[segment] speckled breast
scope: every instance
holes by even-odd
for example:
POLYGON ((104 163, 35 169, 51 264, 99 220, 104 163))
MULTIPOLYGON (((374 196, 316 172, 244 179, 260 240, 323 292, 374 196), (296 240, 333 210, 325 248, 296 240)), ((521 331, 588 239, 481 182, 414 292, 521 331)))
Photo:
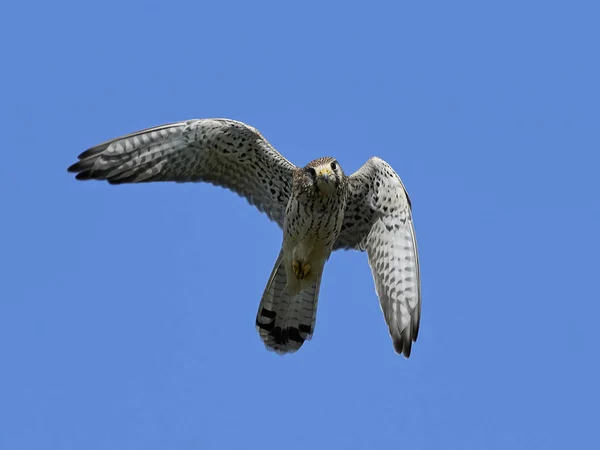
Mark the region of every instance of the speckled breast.
POLYGON ((321 243, 326 247, 331 247, 340 231, 346 203, 346 195, 342 192, 327 196, 310 196, 306 195, 292 196, 287 206, 284 227, 285 238, 295 242, 308 241, 321 243))

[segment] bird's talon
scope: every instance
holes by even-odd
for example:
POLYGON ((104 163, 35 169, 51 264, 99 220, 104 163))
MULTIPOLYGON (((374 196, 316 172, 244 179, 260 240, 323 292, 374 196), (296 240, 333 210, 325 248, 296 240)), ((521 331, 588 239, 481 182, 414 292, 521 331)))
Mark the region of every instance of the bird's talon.
POLYGON ((301 264, 298 260, 294 260, 293 262, 292 260, 292 269, 297 278, 301 280, 307 277, 310 271, 310 265, 307 263, 301 264))
POLYGON ((309 264, 307 263, 306 263, 302 265, 303 278, 307 277, 309 275, 310 269, 311 268, 309 264))

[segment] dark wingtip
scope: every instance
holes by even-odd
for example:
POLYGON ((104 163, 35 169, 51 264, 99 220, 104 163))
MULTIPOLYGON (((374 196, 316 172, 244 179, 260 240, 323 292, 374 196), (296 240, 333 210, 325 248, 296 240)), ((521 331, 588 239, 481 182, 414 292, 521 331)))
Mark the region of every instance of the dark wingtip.
POLYGON ((93 157, 103 152, 106 146, 96 146, 85 151, 81 153, 78 157, 79 161, 76 162, 67 168, 67 172, 72 173, 82 173, 87 172, 88 176, 82 175, 81 178, 78 174, 77 179, 83 180, 90 179, 89 173, 89 169, 93 166, 96 159, 93 157))
POLYGON ((419 331, 419 322, 417 322, 413 327, 413 332, 412 341, 415 342, 416 342, 418 337, 419 331))
POLYGON ((72 173, 76 173, 81 171, 81 161, 79 161, 71 165, 67 168, 67 172, 72 173))
POLYGON ((398 339, 395 339, 393 343, 395 352, 400 355, 401 354, 402 354, 407 358, 409 358, 411 353, 411 349, 412 345, 410 340, 407 340, 405 343, 402 337, 398 339))
POLYGON ((82 160, 96 155, 103 152, 106 148, 108 146, 104 145, 100 145, 95 147, 90 148, 83 152, 78 156, 78 159, 82 160))
POLYGON ((88 170, 80 172, 74 177, 78 180, 82 180, 83 181, 92 179, 91 172, 88 170))

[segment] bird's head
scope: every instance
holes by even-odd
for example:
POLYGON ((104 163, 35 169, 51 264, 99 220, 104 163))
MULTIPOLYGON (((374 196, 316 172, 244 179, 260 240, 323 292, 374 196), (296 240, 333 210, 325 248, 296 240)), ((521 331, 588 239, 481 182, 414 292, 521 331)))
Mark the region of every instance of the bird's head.
POLYGON ((341 186, 345 176, 343 171, 336 159, 331 157, 324 157, 312 161, 305 166, 302 170, 303 177, 306 184, 315 187, 318 192, 328 195, 332 193, 341 186))

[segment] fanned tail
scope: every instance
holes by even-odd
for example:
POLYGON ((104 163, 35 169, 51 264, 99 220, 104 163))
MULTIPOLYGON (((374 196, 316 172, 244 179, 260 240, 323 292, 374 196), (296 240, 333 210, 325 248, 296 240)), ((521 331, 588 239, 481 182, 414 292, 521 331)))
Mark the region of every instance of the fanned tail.
POLYGON ((287 278, 283 260, 283 252, 281 250, 261 300, 256 319, 256 325, 260 336, 267 348, 281 354, 291 353, 296 351, 303 345, 304 341, 310 339, 314 331, 321 275, 308 289, 301 290, 297 295, 291 295, 286 288, 287 278))

